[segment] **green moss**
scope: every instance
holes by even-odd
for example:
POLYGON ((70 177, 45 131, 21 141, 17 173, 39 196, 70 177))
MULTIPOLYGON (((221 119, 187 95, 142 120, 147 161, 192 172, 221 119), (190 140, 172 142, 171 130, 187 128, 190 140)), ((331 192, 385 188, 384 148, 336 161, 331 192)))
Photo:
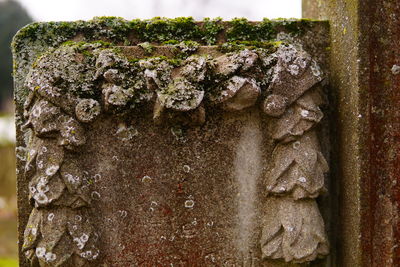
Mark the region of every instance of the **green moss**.
POLYGON ((321 21, 320 20, 306 19, 295 19, 279 18, 275 20, 274 19, 275 24, 281 26, 284 31, 296 36, 300 36, 306 32, 309 29, 316 23, 320 23, 321 21))
POLYGON ((104 48, 113 46, 113 44, 111 43, 100 40, 96 40, 96 41, 87 42, 83 41, 67 41, 61 44, 61 46, 75 46, 78 48, 85 48, 89 45, 94 45, 100 47, 104 47, 104 48))
POLYGON ((211 20, 210 18, 206 18, 203 20, 202 31, 202 40, 208 45, 216 44, 218 35, 223 31, 224 27, 222 24, 222 18, 218 17, 216 18, 211 20))
POLYGON ((162 43, 164 45, 176 45, 180 43, 178 40, 169 40, 162 43))
POLYGON ((274 52, 282 43, 283 42, 261 41, 232 41, 234 42, 230 42, 222 43, 224 44, 217 46, 220 51, 225 53, 239 51, 245 49, 253 49, 262 48, 269 51, 274 52))
POLYGON ((249 22, 246 18, 236 18, 228 23, 229 27, 226 32, 228 42, 231 41, 265 41, 272 40, 275 36, 276 32, 275 27, 275 23, 265 18, 262 22, 258 23, 249 22))
POLYGON ((222 22, 221 18, 210 19, 206 17, 202 22, 196 23, 192 17, 182 17, 171 19, 158 17, 148 20, 141 20, 137 19, 129 21, 119 17, 96 17, 89 21, 33 23, 21 29, 14 40, 13 46, 17 50, 21 49, 25 43, 32 43, 37 41, 46 46, 56 47, 78 35, 82 36, 82 41, 108 40, 116 44, 132 45, 130 37, 133 34, 135 40, 142 42, 164 43, 171 44, 191 40, 200 42, 204 44, 211 45, 216 43, 219 36, 226 27, 226 35, 227 41, 268 41, 274 39, 278 28, 293 34, 302 34, 308 27, 312 26, 315 21, 311 20, 280 19, 271 21, 266 19, 258 23, 250 22, 244 18, 236 18, 229 22, 222 22))
POLYGON ((154 46, 152 45, 148 42, 143 42, 145 43, 141 43, 137 45, 139 46, 144 50, 146 54, 151 54, 154 50, 154 46))
POLYGON ((140 39, 153 42, 164 42, 170 40, 176 40, 180 41, 189 40, 194 40, 200 38, 200 29, 192 17, 180 17, 172 19, 163 18, 159 17, 154 18, 150 20, 140 21, 142 20, 134 20, 130 22, 130 28, 136 32, 140 38, 140 39))

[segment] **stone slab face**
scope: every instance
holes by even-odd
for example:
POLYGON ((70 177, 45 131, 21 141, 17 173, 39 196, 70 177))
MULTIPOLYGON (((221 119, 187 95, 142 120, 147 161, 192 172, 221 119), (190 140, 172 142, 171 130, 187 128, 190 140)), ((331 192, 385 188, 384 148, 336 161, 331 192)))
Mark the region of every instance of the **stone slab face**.
POLYGON ((329 260, 324 259, 329 253, 330 199, 326 197, 329 154, 328 102, 326 95, 326 48, 328 44, 326 23, 314 21, 267 21, 252 23, 245 20, 193 22, 190 18, 128 21, 117 18, 99 18, 86 22, 33 24, 21 30, 14 40, 17 135, 20 266, 291 266, 308 264, 325 265, 329 260))

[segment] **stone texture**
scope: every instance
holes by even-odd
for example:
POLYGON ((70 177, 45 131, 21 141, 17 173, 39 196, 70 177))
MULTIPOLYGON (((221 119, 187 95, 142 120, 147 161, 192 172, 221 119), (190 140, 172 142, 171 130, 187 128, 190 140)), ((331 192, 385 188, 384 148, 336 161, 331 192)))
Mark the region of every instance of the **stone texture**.
POLYGON ((337 165, 334 169, 335 177, 331 181, 338 180, 339 201, 340 229, 335 230, 341 233, 338 246, 338 265, 343 266, 400 266, 399 203, 398 183, 400 178, 397 170, 399 165, 399 152, 398 138, 399 126, 398 105, 399 101, 400 77, 395 70, 399 63, 400 45, 400 3, 396 1, 313 1, 303 0, 303 16, 308 18, 329 19, 331 23, 331 38, 332 42, 330 59, 331 73, 330 79, 337 105, 335 114, 336 140, 337 145, 334 149, 337 165))
MULTIPOLYGON (((295 33, 277 32, 276 39, 283 43, 247 43, 238 47, 219 37, 219 42, 234 46, 229 52, 222 47, 201 45, 193 40, 171 45, 139 41, 128 46, 98 42, 70 42, 62 44, 35 43, 21 31, 14 43, 19 163, 18 171, 21 265, 46 266, 230 266, 274 266, 304 264, 327 255, 329 248, 324 223, 315 198, 325 191, 327 135, 314 127, 324 118, 321 108, 324 104, 323 73, 328 71, 324 58, 326 39, 326 25, 314 23, 295 33), (278 113, 265 106, 279 106, 271 95, 284 99, 278 113)), ((83 38, 80 31, 91 29, 91 21, 75 31, 77 36, 59 35, 59 40, 83 38)), ((269 23, 249 25, 257 32, 269 23)), ((276 22, 276 30, 283 26, 294 22, 276 22)), ((106 32, 113 33, 117 29, 107 25, 106 32)), ((127 42, 135 38, 126 32, 127 42)), ((324 213, 329 213, 329 206, 322 206, 324 213)), ((226 33, 232 39, 232 33, 227 26, 226 33)), ((50 30, 52 25, 40 24, 50 30)))

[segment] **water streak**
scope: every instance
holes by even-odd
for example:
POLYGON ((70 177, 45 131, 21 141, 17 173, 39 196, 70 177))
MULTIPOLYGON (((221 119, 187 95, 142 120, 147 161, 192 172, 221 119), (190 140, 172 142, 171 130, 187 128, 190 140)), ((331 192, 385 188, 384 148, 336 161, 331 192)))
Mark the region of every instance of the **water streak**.
POLYGON ((260 119, 258 113, 252 113, 246 120, 243 126, 240 139, 236 149, 236 156, 234 164, 234 174, 238 189, 237 201, 238 205, 238 215, 237 236, 236 245, 238 250, 245 257, 249 256, 256 240, 254 240, 257 224, 257 211, 256 207, 257 195, 257 182, 262 170, 261 161, 262 154, 261 150, 262 140, 262 133, 260 127, 260 119))

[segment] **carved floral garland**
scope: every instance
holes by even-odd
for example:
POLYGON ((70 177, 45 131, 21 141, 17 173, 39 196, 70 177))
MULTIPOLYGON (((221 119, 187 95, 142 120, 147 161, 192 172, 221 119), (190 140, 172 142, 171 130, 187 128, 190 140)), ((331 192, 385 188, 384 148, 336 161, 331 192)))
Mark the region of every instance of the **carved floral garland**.
POLYGON ((310 262, 319 256, 327 255, 329 251, 328 243, 324 227, 324 223, 317 206, 315 198, 326 190, 324 186, 324 175, 328 170, 328 165, 320 150, 319 143, 314 127, 324 116, 318 106, 322 102, 317 91, 311 88, 321 80, 319 70, 309 56, 303 52, 293 53, 286 48, 278 51, 278 60, 270 87, 272 94, 265 99, 264 106, 264 111, 269 115, 277 118, 273 126, 272 138, 277 141, 272 157, 273 164, 266 176, 266 188, 269 196, 265 205, 267 210, 268 217, 264 223, 261 241, 263 257, 275 259, 283 259, 288 262, 310 262))
POLYGON ((266 176, 268 199, 266 205, 270 220, 263 225, 262 244, 263 257, 301 262, 310 261, 328 252, 328 242, 324 232, 324 225, 314 199, 323 191, 324 174, 327 170, 327 165, 320 151, 313 127, 322 118, 315 92, 310 89, 322 79, 319 69, 307 53, 291 45, 282 45, 272 54, 263 49, 245 50, 227 54, 214 58, 202 55, 193 55, 185 59, 178 67, 163 58, 157 57, 130 62, 124 55, 113 49, 94 44, 62 46, 41 56, 32 68, 25 83, 31 92, 25 104, 26 127, 32 130, 24 176, 29 179, 30 199, 34 205, 25 230, 23 250, 33 265, 48 266, 87 265, 99 257, 98 237, 90 221, 90 198, 96 198, 96 192, 90 192, 90 176, 73 157, 85 143, 85 124, 91 123, 103 112, 121 113, 142 103, 154 101, 154 122, 161 123, 178 114, 184 123, 201 124, 205 121, 205 104, 220 105, 226 110, 235 111, 255 105, 262 92, 261 88, 269 84, 269 94, 262 104, 265 113, 276 118, 273 137, 278 142, 273 153, 274 166, 266 176))

